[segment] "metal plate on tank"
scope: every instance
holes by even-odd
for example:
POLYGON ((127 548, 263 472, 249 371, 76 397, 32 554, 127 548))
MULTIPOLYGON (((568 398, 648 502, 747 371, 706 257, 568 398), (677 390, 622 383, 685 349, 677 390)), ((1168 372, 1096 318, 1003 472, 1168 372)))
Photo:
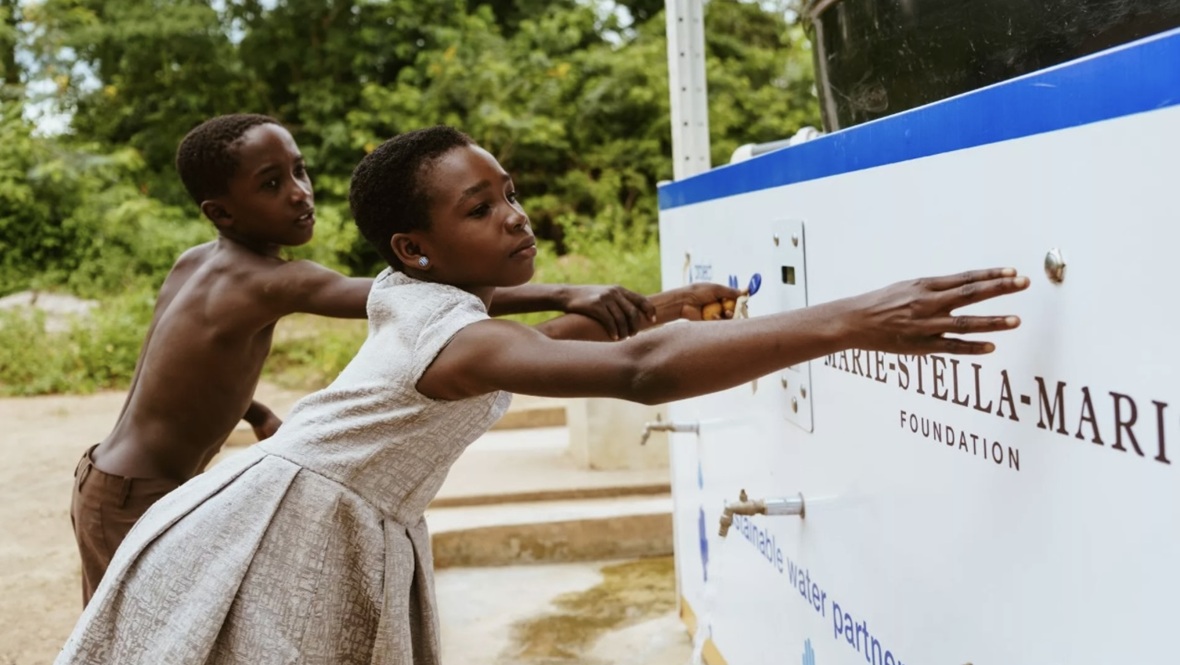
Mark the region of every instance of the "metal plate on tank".
MULTIPOLYGON (((769 274, 764 277, 764 288, 771 287, 777 311, 785 312, 808 307, 806 271, 806 243, 803 220, 783 219, 771 221, 771 256, 766 265, 769 274)), ((785 419, 807 432, 813 432, 813 418, 810 362, 804 362, 778 372, 778 389, 781 393, 781 412, 785 419)))

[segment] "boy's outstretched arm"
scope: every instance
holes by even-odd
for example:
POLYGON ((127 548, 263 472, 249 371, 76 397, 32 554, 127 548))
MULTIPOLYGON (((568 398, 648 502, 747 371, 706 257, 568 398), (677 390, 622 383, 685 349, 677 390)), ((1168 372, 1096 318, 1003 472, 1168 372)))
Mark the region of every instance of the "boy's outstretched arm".
POLYGON ((293 313, 307 313, 338 318, 349 318, 358 319, 367 317, 366 306, 373 279, 349 277, 312 261, 301 260, 289 262, 261 277, 262 301, 264 306, 272 310, 266 313, 275 319, 293 313))
POLYGON ((494 317, 512 314, 545 311, 558 311, 586 316, 599 323, 606 335, 605 339, 619 339, 629 337, 650 326, 653 319, 657 314, 655 305, 648 298, 619 286, 544 284, 527 284, 515 287, 503 287, 496 290, 489 308, 489 315, 494 317))
MULTIPOLYGON (((654 294, 647 299, 655 311, 655 317, 640 319, 636 332, 679 319, 702 320, 702 308, 711 303, 721 304, 728 298, 731 302, 739 297, 743 292, 722 285, 702 282, 654 294)), ((616 339, 597 320, 578 314, 569 314, 539 324, 534 327, 550 339, 593 341, 609 341, 616 339)))

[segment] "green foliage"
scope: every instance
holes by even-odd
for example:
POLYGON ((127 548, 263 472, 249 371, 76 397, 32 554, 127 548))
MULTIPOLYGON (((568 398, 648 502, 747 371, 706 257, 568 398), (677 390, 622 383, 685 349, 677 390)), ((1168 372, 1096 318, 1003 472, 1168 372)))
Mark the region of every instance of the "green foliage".
POLYGON ((35 15, 44 34, 55 38, 52 46, 44 46, 56 55, 52 70, 64 81, 63 94, 73 113, 74 134, 111 148, 134 148, 148 167, 143 181, 154 196, 176 206, 188 201, 171 168, 178 142, 189 129, 213 115, 257 108, 262 99, 248 63, 239 59, 232 45, 227 17, 217 12, 205 0, 119 0, 47 0, 35 15), (95 88, 79 76, 79 64, 84 64, 101 83, 95 88))
POLYGON ((354 320, 337 320, 307 315, 293 315, 279 322, 263 378, 283 387, 305 390, 314 390, 328 385, 350 361, 367 336, 367 322, 354 320))
POLYGON ((315 239, 306 245, 284 250, 284 257, 291 259, 305 259, 315 261, 332 269, 346 273, 350 272, 348 259, 353 247, 361 242, 359 232, 350 215, 346 205, 330 203, 318 203, 316 211, 315 239))
MULTIPOLYGON (((494 153, 512 173, 544 250, 537 262, 539 282, 618 283, 647 294, 659 290, 657 182, 671 178, 666 42, 662 0, 436 0, 238 0, 230 3, 207 0, 0 0, 0 143, 0 295, 25 288, 60 289, 105 300, 91 343, 81 330, 46 336, 36 320, 6 317, 0 340, 6 342, 0 381, 10 393, 122 385, 129 374, 147 319, 134 303, 147 299, 183 249, 215 236, 184 193, 173 167, 175 148, 187 130, 212 115, 245 111, 273 114, 292 130, 314 174, 319 222, 313 243, 287 252, 353 274, 373 274, 384 266, 352 225, 346 200, 350 172, 364 153, 398 132, 439 123, 457 125, 494 153), (65 136, 39 137, 23 112, 23 81, 52 82, 46 101, 73 118, 65 136), (120 311, 126 328, 118 335, 101 327, 120 311)), ((711 0, 706 4, 708 81, 713 162, 722 164, 743 143, 785 139, 803 125, 820 126, 812 86, 811 55, 800 28, 786 21, 785 2, 711 0)), ((290 337, 277 338, 269 372, 291 385, 314 386, 331 379, 363 339, 363 327, 323 328, 301 319, 290 337)))
POLYGON ((0 152, 0 295, 25 288, 63 287, 87 297, 120 292, 138 285, 159 282, 183 249, 212 237, 211 226, 194 219, 190 213, 145 196, 134 180, 144 167, 136 151, 127 149, 98 154, 33 136, 30 125, 20 117, 20 105, 11 102, 0 105, 0 141, 7 149, 0 152))
POLYGON ((125 387, 133 374, 142 338, 150 322, 154 297, 151 291, 140 291, 109 296, 100 307, 94 308, 88 316, 73 320, 66 331, 48 332, 44 313, 18 310, 0 311, 0 395, 30 395, 61 392, 86 393, 104 389, 125 387))

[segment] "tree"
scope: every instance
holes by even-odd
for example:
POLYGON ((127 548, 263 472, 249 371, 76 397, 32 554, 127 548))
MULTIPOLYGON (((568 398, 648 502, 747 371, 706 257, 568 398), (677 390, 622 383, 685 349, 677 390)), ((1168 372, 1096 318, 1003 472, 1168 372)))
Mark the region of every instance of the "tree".
POLYGON ((665 7, 665 0, 616 0, 617 4, 626 8, 633 18, 636 24, 643 23, 658 15, 661 15, 665 7))
POLYGON ((19 40, 19 27, 21 19, 19 0, 0 0, 0 16, 3 20, 0 24, 0 68, 5 86, 12 87, 21 85, 21 70, 18 64, 17 56, 19 40))
MULTIPOLYGON (((625 27, 601 5, 573 0, 442 0, 424 3, 417 0, 241 0, 229 3, 206 0, 46 0, 32 12, 42 70, 63 80, 62 103, 74 110, 73 132, 62 140, 84 146, 87 153, 131 151, 140 167, 124 170, 148 196, 166 206, 191 207, 174 173, 173 158, 179 139, 196 123, 219 113, 250 111, 270 113, 292 129, 311 166, 322 216, 341 223, 321 225, 317 244, 339 251, 336 263, 370 274, 380 259, 349 231, 346 198, 349 174, 364 153, 397 132, 438 123, 457 125, 490 149, 511 169, 540 236, 554 242, 559 252, 600 243, 633 246, 651 242, 656 230, 656 184, 672 175, 663 3, 644 0, 619 1, 635 20, 625 27), (326 237, 334 226, 344 235, 339 239, 326 237)), ((811 75, 811 57, 800 29, 764 2, 712 0, 707 4, 707 65, 714 164, 724 162, 739 144, 787 138, 804 124, 818 125, 811 75)))

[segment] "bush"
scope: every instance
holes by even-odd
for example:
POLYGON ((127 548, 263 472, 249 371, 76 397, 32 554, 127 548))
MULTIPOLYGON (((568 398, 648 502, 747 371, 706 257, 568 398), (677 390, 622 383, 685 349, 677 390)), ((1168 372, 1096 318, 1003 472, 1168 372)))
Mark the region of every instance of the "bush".
POLYGON ((125 388, 133 375, 141 343, 152 316, 153 301, 151 292, 139 291, 110 298, 85 317, 77 317, 64 332, 47 332, 45 313, 34 310, 12 310, 0 312, 0 395, 19 396, 55 393, 88 393, 104 389, 125 388))
POLYGON ((367 322, 363 320, 332 319, 310 315, 298 314, 284 318, 277 327, 271 353, 264 368, 263 379, 286 388, 311 391, 326 387, 351 360, 367 336, 367 322))

